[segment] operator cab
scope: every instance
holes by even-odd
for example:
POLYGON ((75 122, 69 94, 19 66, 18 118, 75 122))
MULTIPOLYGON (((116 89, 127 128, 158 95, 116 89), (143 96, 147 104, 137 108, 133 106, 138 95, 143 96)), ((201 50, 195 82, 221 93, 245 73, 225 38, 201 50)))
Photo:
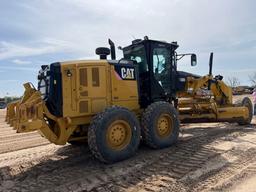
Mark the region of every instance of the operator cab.
POLYGON ((171 43, 161 42, 163 41, 149 40, 147 37, 142 40, 134 40, 131 45, 123 48, 124 59, 131 60, 135 61, 138 67, 139 74, 140 102, 141 107, 145 107, 152 103, 156 101, 173 101, 176 97, 175 83, 177 67, 176 64, 176 56, 175 51, 178 47, 176 42, 171 43))

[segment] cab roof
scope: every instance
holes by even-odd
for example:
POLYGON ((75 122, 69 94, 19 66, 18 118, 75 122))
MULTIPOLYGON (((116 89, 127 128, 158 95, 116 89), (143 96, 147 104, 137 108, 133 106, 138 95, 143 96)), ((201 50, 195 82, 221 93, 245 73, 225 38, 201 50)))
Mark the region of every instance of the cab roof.
POLYGON ((169 43, 165 41, 156 40, 146 39, 136 39, 134 40, 133 40, 131 45, 125 47, 122 49, 127 49, 131 48, 140 44, 145 44, 154 43, 165 44, 165 45, 173 47, 175 49, 176 49, 180 46, 176 43, 178 42, 173 42, 169 43))

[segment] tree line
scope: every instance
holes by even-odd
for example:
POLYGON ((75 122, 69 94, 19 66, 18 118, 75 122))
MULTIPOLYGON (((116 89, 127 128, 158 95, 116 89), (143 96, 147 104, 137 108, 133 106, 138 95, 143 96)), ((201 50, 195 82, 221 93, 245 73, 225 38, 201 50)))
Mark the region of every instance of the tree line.
MULTIPOLYGON (((226 82, 230 87, 234 88, 240 85, 241 85, 241 83, 238 77, 232 76, 231 76, 227 78, 226 82)), ((256 87, 256 72, 252 73, 254 74, 248 75, 249 80, 251 83, 252 88, 253 87, 256 87)))

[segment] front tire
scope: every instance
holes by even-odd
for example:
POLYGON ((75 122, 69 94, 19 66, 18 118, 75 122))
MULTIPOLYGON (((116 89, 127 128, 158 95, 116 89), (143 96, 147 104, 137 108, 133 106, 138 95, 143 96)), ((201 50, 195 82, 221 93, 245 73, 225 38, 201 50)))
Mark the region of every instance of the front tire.
POLYGON ((241 100, 243 101, 240 101, 236 102, 237 106, 241 106, 246 107, 248 108, 249 114, 248 118, 243 119, 243 120, 238 122, 239 125, 245 125, 250 124, 253 116, 253 106, 251 100, 247 97, 245 97, 241 100))
POLYGON ((142 129, 142 135, 144 140, 149 147, 157 149, 168 147, 175 143, 177 141, 179 133, 179 129, 180 125, 179 123, 178 114, 175 108, 169 103, 160 101, 161 102, 156 102, 148 106, 144 112, 143 112, 141 121, 142 129))
POLYGON ((93 119, 89 127, 88 132, 88 141, 89 147, 94 156, 101 161, 107 163, 111 163, 123 160, 128 158, 134 155, 139 145, 140 139, 140 126, 138 121, 136 117, 132 112, 125 108, 117 106, 113 106, 105 109, 105 111, 96 115, 93 119))

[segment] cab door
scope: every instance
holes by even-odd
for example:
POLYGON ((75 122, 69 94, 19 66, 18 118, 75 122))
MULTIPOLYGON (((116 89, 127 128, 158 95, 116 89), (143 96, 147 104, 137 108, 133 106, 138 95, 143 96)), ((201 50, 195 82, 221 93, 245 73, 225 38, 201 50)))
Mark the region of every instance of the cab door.
POLYGON ((170 47, 165 45, 165 44, 156 43, 151 45, 151 53, 152 53, 151 57, 151 61, 152 65, 151 64, 152 69, 152 73, 151 94, 153 100, 156 100, 167 97, 167 96, 171 95, 172 91, 172 80, 171 82, 172 76, 172 67, 173 69, 172 62, 171 51, 170 47))

